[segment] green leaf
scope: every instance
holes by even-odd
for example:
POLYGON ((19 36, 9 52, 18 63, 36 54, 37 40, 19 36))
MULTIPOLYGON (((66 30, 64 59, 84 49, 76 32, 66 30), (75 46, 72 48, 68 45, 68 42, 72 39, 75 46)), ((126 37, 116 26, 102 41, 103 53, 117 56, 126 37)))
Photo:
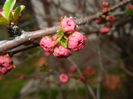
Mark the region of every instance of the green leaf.
POLYGON ((127 16, 132 16, 133 14, 133 10, 127 10, 126 13, 127 16))
POLYGON ((16 0, 6 0, 6 1, 3 7, 4 14, 7 20, 9 20, 10 14, 13 9, 14 6, 16 2, 16 0))
POLYGON ((60 40, 61 45, 65 47, 66 49, 67 47, 67 40, 63 39, 60 40))
POLYGON ((114 16, 114 14, 113 13, 109 13, 108 16, 114 16))
POLYGON ((16 8, 13 16, 13 20, 14 22, 17 21, 21 13, 25 8, 25 7, 26 6, 22 5, 16 8))
POLYGON ((8 21, 7 20, 4 16, 0 14, 0 25, 8 25, 8 21))
POLYGON ((64 33, 63 29, 59 29, 58 32, 58 37, 60 41, 64 35, 64 33))

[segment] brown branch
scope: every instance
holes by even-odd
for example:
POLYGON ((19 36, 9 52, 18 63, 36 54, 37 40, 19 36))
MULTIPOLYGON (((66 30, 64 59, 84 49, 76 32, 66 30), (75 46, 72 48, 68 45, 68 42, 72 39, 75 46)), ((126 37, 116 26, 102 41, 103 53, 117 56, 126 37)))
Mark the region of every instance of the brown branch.
MULTIPOLYGON (((0 43, 0 53, 4 51, 10 50, 11 49, 17 46, 19 46, 24 43, 28 41, 32 41, 31 40, 39 38, 43 36, 52 34, 56 33, 56 32, 59 28, 59 26, 53 26, 55 27, 48 28, 41 30, 31 32, 27 32, 23 31, 23 34, 20 36, 19 36, 12 40, 8 40, 3 42, 2 40, 0 43)), ((98 18, 100 14, 101 14, 103 13, 99 12, 97 14, 87 17, 77 19, 77 21, 76 21, 78 25, 81 25, 88 22, 88 21, 98 18)), ((123 0, 123 1, 115 5, 108 10, 111 11, 112 11, 121 6, 125 4, 130 2, 130 0, 123 0)))

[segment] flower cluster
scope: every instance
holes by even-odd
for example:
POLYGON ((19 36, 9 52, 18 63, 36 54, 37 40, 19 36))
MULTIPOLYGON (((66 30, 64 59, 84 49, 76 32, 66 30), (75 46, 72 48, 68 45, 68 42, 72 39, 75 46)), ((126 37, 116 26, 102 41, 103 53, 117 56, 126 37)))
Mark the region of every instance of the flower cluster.
POLYGON ((11 70, 13 68, 12 61, 9 55, 4 55, 0 56, 0 73, 5 74, 11 70))
POLYGON ((71 55, 71 51, 78 51, 84 47, 85 45, 86 40, 87 40, 85 36, 84 37, 83 33, 81 33, 77 31, 76 30, 76 26, 77 28, 76 21, 75 23, 74 19, 70 18, 66 18, 62 19, 60 26, 60 29, 57 31, 58 33, 52 37, 50 36, 46 36, 41 39, 40 43, 41 49, 42 47, 45 52, 45 55, 48 55, 46 56, 50 55, 50 52, 53 51, 53 55, 56 57, 60 58, 69 57, 67 56, 71 55))

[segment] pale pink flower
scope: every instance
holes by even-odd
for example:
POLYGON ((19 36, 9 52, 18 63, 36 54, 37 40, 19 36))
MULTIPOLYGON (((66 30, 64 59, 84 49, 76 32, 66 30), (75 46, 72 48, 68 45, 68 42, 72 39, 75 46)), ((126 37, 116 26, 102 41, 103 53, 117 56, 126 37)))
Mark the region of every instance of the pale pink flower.
POLYGON ((56 57, 63 58, 64 57, 68 57, 70 54, 70 50, 61 45, 60 45, 56 47, 55 47, 53 55, 56 57))
POLYGON ((74 32, 72 35, 71 34, 68 40, 68 48, 72 50, 77 51, 81 49, 85 46, 85 43, 87 39, 83 34, 78 32, 74 32))
POLYGON ((68 82, 69 81, 69 77, 68 74, 64 73, 61 73, 59 76, 59 81, 64 84, 68 82))
POLYGON ((0 73, 5 74, 10 71, 13 67, 11 58, 9 58, 11 57, 7 55, 4 55, 0 56, 0 73))
POLYGON ((42 47, 44 50, 44 51, 48 52, 53 50, 55 45, 55 42, 52 37, 48 36, 46 36, 42 38, 40 42, 41 49, 42 47))
POLYGON ((75 23, 74 19, 70 18, 64 18, 61 22, 61 28, 65 31, 63 32, 71 33, 69 32, 74 32, 76 27, 76 21, 75 23))

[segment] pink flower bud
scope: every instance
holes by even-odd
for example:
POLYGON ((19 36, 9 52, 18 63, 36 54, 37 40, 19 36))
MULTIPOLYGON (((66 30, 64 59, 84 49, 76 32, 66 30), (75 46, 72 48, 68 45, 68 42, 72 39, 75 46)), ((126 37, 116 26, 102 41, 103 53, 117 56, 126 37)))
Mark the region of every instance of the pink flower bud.
POLYGON ((90 75, 92 70, 90 67, 91 66, 87 66, 85 69, 84 73, 86 74, 84 75, 90 75))
POLYGON ((60 58, 67 57, 70 55, 70 50, 61 45, 60 45, 56 47, 55 47, 53 55, 56 57, 60 58))
POLYGON ((63 32, 71 33, 69 32, 74 32, 76 27, 76 21, 75 23, 74 19, 70 18, 64 18, 61 22, 61 28, 65 31, 63 32))
POLYGON ((53 37, 47 36, 46 36, 42 38, 40 42, 40 46, 45 50, 43 51, 47 51, 48 52, 53 50, 55 45, 55 41, 51 38, 53 37))
POLYGON ((129 5, 128 8, 129 10, 133 10, 133 5, 129 5))
POLYGON ((2 78, 4 77, 0 76, 0 80, 4 79, 2 78))
POLYGON ((69 78, 68 74, 64 73, 61 73, 59 76, 59 81, 64 84, 68 82, 70 78, 69 78))
POLYGON ((87 80, 88 79, 84 76, 80 76, 80 79, 84 84, 87 80))
POLYGON ((104 14, 108 13, 109 9, 108 8, 104 8, 100 11, 104 14))
POLYGON ((110 32, 110 28, 108 27, 104 27, 100 29, 100 31, 102 34, 106 34, 106 33, 110 32))
POLYGON ((24 80, 25 78, 25 76, 23 75, 21 75, 17 78, 20 80, 24 80))
POLYGON ((101 19, 97 19, 94 21, 98 24, 101 24, 102 22, 102 20, 101 19))
POLYGON ((11 57, 7 55, 4 55, 0 56, 0 73, 5 74, 10 71, 13 67, 11 58, 9 58, 11 57))
POLYGON ((108 16, 107 19, 109 22, 114 22, 115 20, 115 16, 108 16))
POLYGON ((81 49, 85 46, 85 43, 87 39, 86 38, 83 34, 78 32, 74 32, 73 34, 69 36, 68 43, 68 48, 70 48, 72 50, 77 51, 81 49))
POLYGON ((109 2, 103 1, 102 3, 103 7, 108 7, 109 6, 109 2))
POLYGON ((73 73, 77 71, 76 67, 74 66, 70 66, 69 69, 70 72, 73 73))

